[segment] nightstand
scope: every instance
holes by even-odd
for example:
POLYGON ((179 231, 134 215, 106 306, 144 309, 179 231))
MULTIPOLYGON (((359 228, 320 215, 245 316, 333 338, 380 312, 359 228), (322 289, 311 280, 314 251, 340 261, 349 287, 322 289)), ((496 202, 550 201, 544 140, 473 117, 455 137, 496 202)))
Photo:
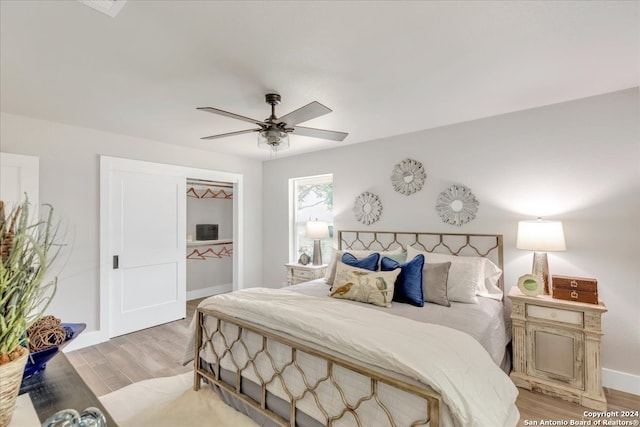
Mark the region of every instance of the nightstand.
POLYGON ((287 269, 287 285, 292 285, 325 277, 326 273, 327 265, 304 265, 295 263, 284 264, 287 269))
POLYGON ((550 395, 594 409, 602 411, 607 410, 607 402, 601 385, 601 315, 607 311, 603 302, 592 304, 554 299, 549 295, 526 296, 514 285, 507 296, 512 300, 513 347, 513 369, 510 376, 516 386, 550 395))

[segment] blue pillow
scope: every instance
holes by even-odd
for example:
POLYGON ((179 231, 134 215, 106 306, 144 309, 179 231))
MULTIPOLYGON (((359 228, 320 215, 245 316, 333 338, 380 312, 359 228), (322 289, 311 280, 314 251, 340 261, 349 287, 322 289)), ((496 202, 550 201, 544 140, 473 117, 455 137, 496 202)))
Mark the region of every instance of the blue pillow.
POLYGON ((400 267, 401 271, 396 280, 393 298, 394 301, 411 304, 420 307, 424 307, 424 293, 422 283, 422 271, 425 260, 424 255, 419 254, 407 263, 401 264, 391 258, 383 257, 381 263, 381 271, 389 271, 400 267))
POLYGON ((359 260, 352 254, 347 252, 343 254, 341 261, 346 264, 351 266, 360 268, 372 271, 377 271, 379 259, 380 257, 379 253, 373 253, 364 258, 359 260))

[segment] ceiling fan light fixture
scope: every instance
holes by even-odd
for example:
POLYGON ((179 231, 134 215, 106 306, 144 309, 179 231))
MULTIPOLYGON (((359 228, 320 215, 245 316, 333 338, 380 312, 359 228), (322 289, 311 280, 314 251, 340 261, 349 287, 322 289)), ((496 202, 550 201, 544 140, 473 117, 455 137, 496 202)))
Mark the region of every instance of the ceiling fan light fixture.
POLYGON ((289 138, 287 132, 277 129, 271 128, 258 132, 258 147, 263 149, 268 150, 275 152, 281 151, 286 149, 290 147, 289 138))
POLYGON ((249 133, 257 132, 257 144, 259 148, 269 150, 272 154, 289 148, 289 133, 301 136, 324 139, 334 141, 342 141, 347 137, 348 133, 298 126, 298 123, 307 121, 331 112, 332 110, 318 102, 314 101, 283 116, 278 117, 275 112, 275 106, 281 102, 280 94, 269 93, 265 95, 265 102, 271 106, 271 115, 263 120, 259 120, 211 107, 200 107, 196 109, 250 123, 260 127, 208 136, 200 139, 209 140, 249 133))

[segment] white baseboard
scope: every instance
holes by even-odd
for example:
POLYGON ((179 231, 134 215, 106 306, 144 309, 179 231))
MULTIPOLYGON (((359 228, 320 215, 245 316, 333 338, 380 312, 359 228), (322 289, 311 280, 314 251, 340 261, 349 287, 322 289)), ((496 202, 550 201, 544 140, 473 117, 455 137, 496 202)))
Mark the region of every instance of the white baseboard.
POLYGON ((232 291, 234 285, 230 283, 228 284, 217 285, 205 288, 193 290, 186 293, 186 297, 187 301, 195 299, 202 298, 218 294, 232 291))
POLYGON ((609 388, 637 395, 640 395, 640 376, 605 368, 602 368, 602 382, 603 386, 609 388))

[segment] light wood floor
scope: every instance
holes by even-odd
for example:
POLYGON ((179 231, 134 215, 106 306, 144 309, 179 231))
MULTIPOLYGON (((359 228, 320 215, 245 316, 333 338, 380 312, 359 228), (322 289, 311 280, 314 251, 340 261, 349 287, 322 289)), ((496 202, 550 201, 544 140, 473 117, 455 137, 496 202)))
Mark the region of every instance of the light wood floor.
POLYGON ((200 300, 187 301, 187 318, 129 334, 113 338, 107 342, 66 353, 67 358, 94 393, 98 396, 104 395, 128 385, 142 380, 176 375, 187 372, 192 371, 192 365, 182 366, 182 361, 189 338, 191 317, 200 300))
MULTIPOLYGON (((98 397, 132 383, 147 379, 175 375, 191 371, 191 365, 182 366, 182 360, 190 331, 189 327, 192 315, 200 299, 187 302, 188 318, 112 339, 108 342, 67 353, 67 357, 83 379, 98 397)), ((582 415, 588 409, 578 405, 519 388, 519 396, 516 402, 521 415, 519 426, 536 425, 532 421, 542 425, 541 421, 590 420, 582 415)), ((609 411, 633 410, 640 411, 640 396, 605 388, 609 411)), ((619 418, 627 421, 634 418, 619 418)))

